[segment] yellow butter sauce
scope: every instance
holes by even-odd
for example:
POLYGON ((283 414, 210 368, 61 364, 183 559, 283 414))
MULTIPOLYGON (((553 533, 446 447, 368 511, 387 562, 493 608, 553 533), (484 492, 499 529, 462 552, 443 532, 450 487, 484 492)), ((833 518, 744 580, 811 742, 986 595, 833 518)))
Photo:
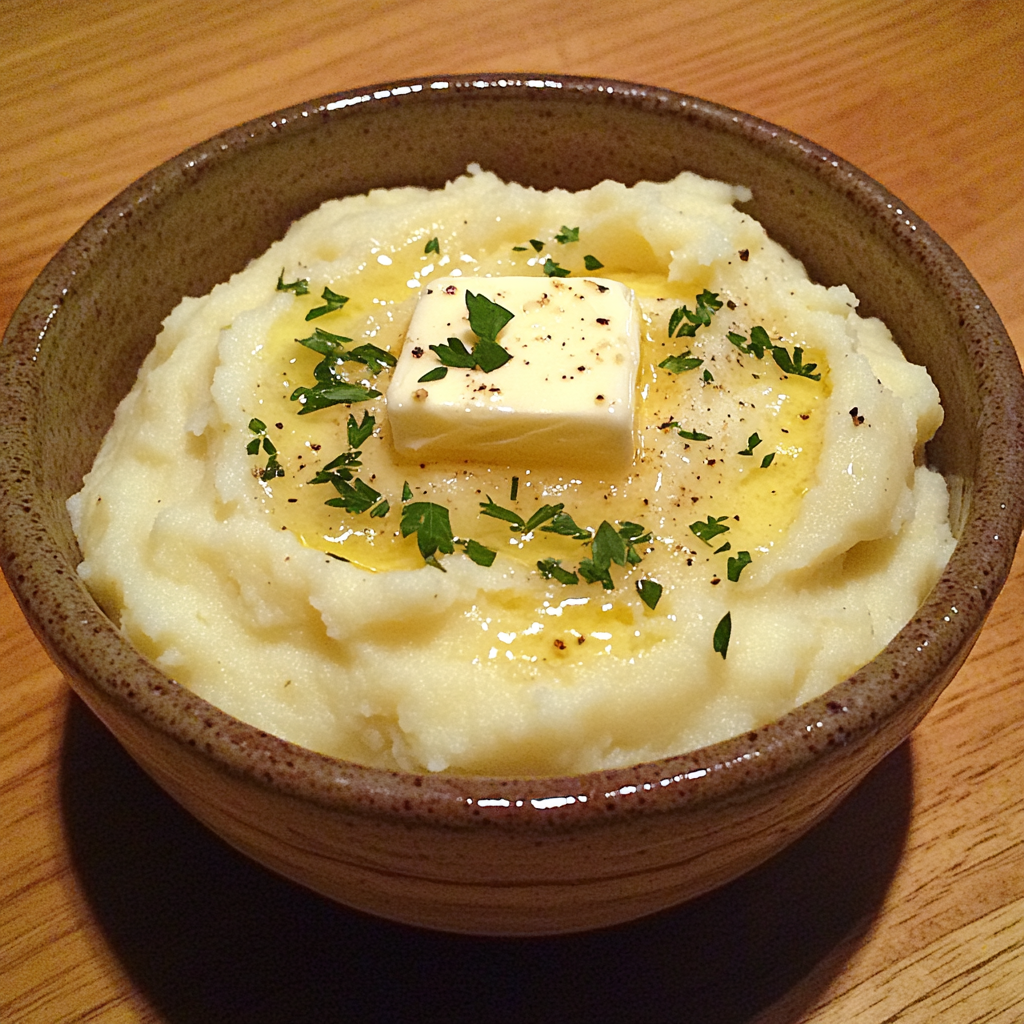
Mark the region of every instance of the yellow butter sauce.
MULTIPOLYGON (((253 414, 265 422, 286 474, 263 484, 263 505, 278 527, 292 531, 303 543, 371 572, 420 569, 424 565, 414 535, 403 539, 399 530, 403 490, 407 483, 413 499, 447 506, 456 538, 471 538, 497 552, 495 586, 483 591, 450 627, 475 664, 501 659, 533 672, 547 662, 574 662, 606 655, 637 659, 671 631, 670 601, 652 612, 641 602, 633 584, 646 576, 670 590, 695 573, 711 586, 725 586, 729 555, 748 550, 754 562, 785 536, 813 479, 822 442, 821 417, 829 391, 828 368, 820 364, 821 381, 785 375, 769 356, 757 361, 728 343, 728 330, 746 335, 761 322, 776 341, 775 326, 744 305, 742 296, 719 291, 724 306, 694 338, 667 339, 668 317, 679 304, 691 306, 704 284, 670 282, 662 275, 608 266, 592 273, 583 269, 584 244, 512 251, 525 240, 505 240, 486 253, 462 253, 456 231, 439 234, 440 254, 424 252, 423 235, 386 252, 374 250, 346 280, 309 280, 309 295, 296 296, 291 309, 277 320, 265 341, 259 403, 253 414), (636 457, 630 472, 615 480, 474 464, 422 464, 399 461, 390 442, 384 397, 298 416, 300 405, 289 398, 297 387, 310 387, 320 355, 295 342, 318 327, 359 344, 370 342, 397 356, 419 291, 435 276, 541 275, 548 255, 575 273, 621 280, 636 291, 644 319, 637 390, 636 457), (596 529, 602 520, 639 523, 653 534, 639 567, 612 567, 613 592, 583 581, 573 587, 540 577, 537 560, 555 558, 570 572, 590 553, 589 544, 538 530, 525 536, 479 511, 487 497, 527 518, 542 505, 562 502, 578 525, 596 529), (330 484, 310 484, 316 472, 349 448, 346 428, 350 415, 359 423, 368 412, 376 421, 355 473, 391 504, 387 516, 354 515, 324 504, 337 494, 330 484), (307 322, 305 313, 321 304, 324 285, 351 298, 342 309, 307 322), (664 358, 688 350, 704 361, 700 368, 675 375, 658 366, 664 358), (696 538, 689 525, 711 517, 730 526, 711 546, 696 538), (502 563, 517 566, 515 587, 500 583, 502 563), (677 433, 679 428, 711 435, 708 441, 687 440, 677 433), (755 432, 760 440, 750 455, 740 455, 755 432), (517 500, 510 499, 514 476, 519 479, 517 500)), ((373 376, 360 363, 344 363, 346 378, 386 393, 389 372, 373 376)), ((783 337, 782 344, 803 347, 805 362, 824 362, 812 339, 783 337)), ((253 458, 254 472, 265 461, 253 458)))

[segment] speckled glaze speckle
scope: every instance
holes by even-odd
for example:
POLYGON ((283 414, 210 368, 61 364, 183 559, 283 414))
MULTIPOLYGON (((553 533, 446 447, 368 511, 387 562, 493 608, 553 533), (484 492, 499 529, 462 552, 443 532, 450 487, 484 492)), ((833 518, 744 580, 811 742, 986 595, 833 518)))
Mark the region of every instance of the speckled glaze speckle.
POLYGON ((698 895, 757 865, 813 825, 916 725, 964 661, 1009 570, 1024 512, 1024 384, 1014 350, 994 310, 963 264, 931 230, 883 187, 827 151, 764 121, 691 97, 626 83, 565 77, 487 74, 409 81, 326 97, 237 127, 176 157, 139 180, 92 218, 49 264, 16 311, 0 351, 3 571, 37 633, 73 686, 145 769, 180 802, 231 843, 271 868, 342 902, 398 920, 457 931, 498 934, 543 934, 585 929, 629 919, 698 895), (959 543, 940 581, 915 618, 872 663, 821 697, 760 730, 684 755, 625 769, 567 778, 516 779, 409 775, 375 770, 317 755, 241 724, 167 679, 128 645, 76 578, 78 552, 63 502, 78 486, 163 319, 183 295, 202 295, 280 237, 291 221, 331 197, 394 185, 440 186, 474 161, 524 185, 581 189, 602 180, 666 179, 684 169, 751 186, 755 198, 745 207, 824 284, 847 282, 862 299, 862 311, 885 319, 911 360, 926 363, 942 394, 947 419, 928 452, 953 486, 959 543))

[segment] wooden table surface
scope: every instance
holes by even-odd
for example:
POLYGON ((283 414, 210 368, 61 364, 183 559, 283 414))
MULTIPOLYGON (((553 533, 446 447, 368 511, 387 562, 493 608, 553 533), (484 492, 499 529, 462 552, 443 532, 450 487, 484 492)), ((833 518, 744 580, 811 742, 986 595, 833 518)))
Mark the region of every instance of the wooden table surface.
MULTIPOLYGON (((5 585, 0 594, 0 1020, 9 1021, 593 1021, 863 1024, 1024 1020, 1024 718, 1024 562, 1020 557, 969 662, 919 729, 825 823, 762 869, 701 900, 635 924, 585 936, 529 941, 476 940, 405 929, 336 907, 266 873, 226 848, 155 788, 66 687, 33 636, 5 585)), ((227 126, 315 96, 401 77, 473 71, 550 71, 622 78, 688 92, 766 117, 829 147, 884 182, 957 250, 994 302, 1021 352, 1024 339, 1024 7, 1019 1, 881 0, 432 0, 300 3, 295 0, 2 0, 0 21, 0 326, 48 259, 88 216, 145 170, 227 126)))

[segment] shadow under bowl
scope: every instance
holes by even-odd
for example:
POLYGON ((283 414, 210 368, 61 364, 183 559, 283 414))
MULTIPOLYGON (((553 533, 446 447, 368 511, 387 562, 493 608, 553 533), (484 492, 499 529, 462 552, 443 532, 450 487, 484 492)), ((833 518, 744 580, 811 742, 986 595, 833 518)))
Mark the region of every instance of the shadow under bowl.
POLYGON ((1009 570, 1024 513, 1024 384, 1014 349, 988 300, 956 255, 897 198, 843 160, 782 128, 703 100, 628 83, 567 77, 490 74, 415 80, 324 97, 234 128, 160 165, 99 211, 52 260, 21 302, 0 348, 3 570, 29 621, 70 683, 149 775, 221 837, 270 868, 340 902, 410 924, 483 934, 544 934, 588 929, 634 918, 707 892, 762 862, 811 827, 914 728, 964 661, 1009 570), (183 295, 203 295, 267 248, 295 220, 327 199, 391 186, 441 187, 472 163, 535 188, 585 189, 602 180, 666 180, 685 170, 751 187, 754 198, 743 206, 824 285, 847 283, 860 298, 862 314, 883 318, 910 360, 927 366, 941 394, 946 421, 927 451, 950 485, 957 547, 940 580, 916 616, 873 662, 820 697, 756 731, 693 752, 627 768, 562 778, 485 778, 388 772, 322 756, 259 731, 219 711, 163 675, 127 643, 76 577, 79 552, 64 505, 91 463, 163 320, 183 295))

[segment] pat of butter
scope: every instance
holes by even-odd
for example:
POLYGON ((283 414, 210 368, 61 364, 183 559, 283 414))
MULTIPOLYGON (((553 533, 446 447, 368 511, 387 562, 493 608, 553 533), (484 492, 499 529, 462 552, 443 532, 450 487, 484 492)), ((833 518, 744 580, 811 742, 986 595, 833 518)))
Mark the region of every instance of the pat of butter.
POLYGON ((452 277, 432 281, 421 294, 387 393, 387 409, 396 452, 416 461, 466 461, 511 466, 542 466, 615 472, 629 465, 634 453, 635 386, 639 363, 639 314, 633 291, 617 281, 594 278, 553 279, 532 277, 478 278, 452 277), (429 345, 444 345, 449 337, 458 337, 470 351, 478 340, 469 325, 465 291, 485 296, 514 314, 496 338, 512 358, 493 372, 450 367, 444 379, 421 383, 420 377, 442 365, 429 345))

